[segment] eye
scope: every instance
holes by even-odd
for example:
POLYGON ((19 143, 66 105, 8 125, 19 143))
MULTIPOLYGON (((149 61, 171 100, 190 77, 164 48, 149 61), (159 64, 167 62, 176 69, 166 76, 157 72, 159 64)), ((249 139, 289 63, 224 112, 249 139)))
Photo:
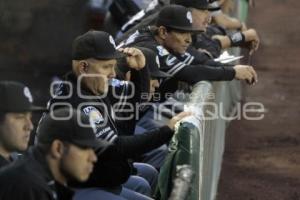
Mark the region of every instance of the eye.
POLYGON ((104 65, 103 68, 104 69, 106 70, 114 67, 113 65, 104 65))
POLYGON ((22 119, 26 118, 26 115, 24 114, 19 114, 15 115, 15 118, 18 119, 22 119))

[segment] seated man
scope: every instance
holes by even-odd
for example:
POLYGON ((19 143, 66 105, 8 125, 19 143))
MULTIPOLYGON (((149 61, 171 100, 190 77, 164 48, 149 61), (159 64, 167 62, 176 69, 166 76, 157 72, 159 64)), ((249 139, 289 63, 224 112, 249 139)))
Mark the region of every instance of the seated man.
MULTIPOLYGON (((160 66, 158 56, 150 49, 138 47, 140 48, 145 56, 147 63, 146 67, 148 68, 150 77, 149 88, 149 93, 145 92, 141 94, 143 101, 136 109, 133 113, 137 113, 136 118, 138 123, 130 125, 129 127, 127 121, 122 121, 117 124, 122 127, 122 130, 126 130, 126 135, 134 134, 141 134, 165 125, 163 121, 158 121, 157 119, 153 119, 153 112, 149 113, 148 110, 156 109, 157 105, 151 102, 155 96, 160 84, 160 81, 166 78, 170 77, 170 75, 164 72, 159 70, 160 66)), ((153 166, 157 169, 161 169, 160 168, 164 162, 164 159, 167 153, 167 145, 165 144, 152 151, 145 154, 141 157, 137 159, 145 163, 151 164, 153 166)), ((130 73, 130 69, 124 67, 120 67, 117 74, 121 78, 127 80, 131 80, 130 73)))
MULTIPOLYGON (((141 102, 141 93, 149 90, 149 80, 147 68, 145 68, 145 58, 140 50, 134 48, 116 49, 113 38, 107 33, 99 31, 89 31, 74 40, 73 49, 72 71, 66 75, 65 81, 60 86, 54 97, 49 101, 49 110, 64 106, 72 107, 76 108, 89 116, 93 116, 93 121, 95 125, 96 137, 107 141, 113 145, 98 157, 98 161, 89 180, 83 184, 78 185, 83 188, 97 187, 129 199, 149 199, 149 197, 135 193, 132 187, 138 185, 139 181, 133 184, 130 180, 132 173, 132 166, 128 159, 139 156, 156 148, 169 141, 173 134, 174 124, 190 113, 183 113, 171 119, 167 125, 143 135, 122 136, 121 132, 116 123, 119 120, 116 114, 128 103, 134 104, 141 102), (108 87, 109 84, 116 75, 115 68, 119 58, 123 58, 122 62, 129 66, 134 87, 128 83, 120 84, 120 87, 108 87), (133 95, 129 99, 129 94, 133 95), (128 181, 131 182, 128 186, 128 181)), ((144 167, 137 169, 137 174, 146 178, 141 171, 144 167)), ((129 118, 126 123, 135 123, 135 118, 129 118)), ((151 179, 158 174, 152 173, 151 179)))
POLYGON ((233 17, 231 17, 224 13, 222 9, 229 11, 229 9, 225 9, 225 7, 229 8, 230 7, 232 8, 233 6, 232 1, 225 0, 227 1, 221 0, 209 0, 209 7, 211 11, 212 21, 214 23, 222 27, 227 30, 239 30, 243 31, 247 30, 246 25, 240 21, 240 20, 233 17), (231 5, 229 6, 226 5, 231 5))
POLYGON ((159 58, 161 66, 161 70, 169 73, 172 77, 164 81, 161 85, 160 90, 163 94, 173 92, 177 89, 177 82, 180 81, 186 82, 191 85, 193 85, 203 80, 213 81, 230 80, 236 79, 241 80, 246 80, 253 85, 257 80, 257 75, 253 68, 253 67, 245 65, 225 66, 219 63, 215 63, 219 65, 213 67, 199 64, 201 63, 201 56, 197 50, 190 48, 192 42, 191 33, 193 32, 200 31, 198 27, 194 28, 192 13, 185 7, 177 5, 171 5, 169 6, 165 6, 160 12, 157 19, 156 26, 141 30, 130 36, 126 41, 122 42, 120 46, 143 46, 155 51, 159 58))
POLYGON ((20 159, 2 170, 0 174, 0 200, 7 200, 15 199, 22 200, 53 200, 57 199, 72 200, 73 192, 68 186, 68 182, 72 180, 82 181, 86 181, 93 169, 93 166, 97 159, 94 149, 100 151, 107 147, 107 143, 101 141, 96 139, 94 132, 89 122, 88 117, 76 111, 65 109, 60 109, 45 116, 43 122, 39 126, 37 144, 33 147, 20 159), (88 127, 83 127, 78 124, 78 121, 85 123, 88 127))
POLYGON ((43 109, 32 105, 33 99, 31 94, 29 88, 22 84, 17 82, 11 81, 0 81, 0 92, 2 96, 0 99, 0 164, 0 168, 12 162, 13 160, 12 153, 17 152, 22 152, 27 150, 30 137, 30 134, 33 129, 33 125, 31 119, 32 111, 37 111, 43 109))
MULTIPOLYGON (((195 26, 200 26, 199 28, 205 32, 201 33, 194 33, 192 46, 199 50, 203 51, 202 58, 202 64, 207 64, 206 61, 210 59, 218 57, 220 54, 222 49, 225 49, 231 47, 246 47, 250 49, 250 55, 258 48, 259 44, 259 37, 254 29, 244 29, 238 30, 228 34, 225 29, 221 26, 216 24, 207 26, 211 20, 211 15, 215 15, 221 11, 215 9, 215 5, 211 5, 205 0, 171 0, 170 3, 175 4, 182 5, 191 9, 195 24, 195 26)), ((167 2, 159 1, 155 1, 146 9, 141 11, 135 16, 126 24, 122 28, 123 35, 117 39, 118 42, 123 41, 136 31, 146 27, 150 25, 154 25, 159 12, 163 6, 168 4, 167 2)), ((233 20, 238 21, 238 27, 242 23, 235 19, 233 20)), ((216 2, 211 3, 216 5, 216 2)))
POLYGON ((208 3, 204 0, 172 0, 171 3, 184 6, 191 10, 194 21, 194 26, 203 31, 202 33, 197 33, 193 35, 193 39, 192 46, 201 51, 205 52, 209 58, 215 58, 220 56, 221 50, 231 47, 246 47, 250 49, 251 54, 258 49, 259 43, 259 37, 254 29, 250 29, 241 31, 237 31, 229 34, 226 33, 226 29, 220 26, 216 25, 209 25, 211 16, 209 12, 210 8, 208 3))

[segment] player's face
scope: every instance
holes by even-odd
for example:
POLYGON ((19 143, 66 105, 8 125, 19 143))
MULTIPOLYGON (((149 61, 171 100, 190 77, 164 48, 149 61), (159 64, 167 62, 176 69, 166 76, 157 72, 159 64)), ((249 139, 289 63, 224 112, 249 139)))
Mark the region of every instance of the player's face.
POLYGON ((100 94, 104 94, 107 92, 108 88, 108 81, 116 76, 115 67, 117 62, 116 59, 107 60, 103 60, 89 59, 88 64, 85 75, 85 80, 86 84, 93 93, 98 95, 100 94))
POLYGON ((176 53, 180 54, 184 54, 191 43, 192 42, 191 33, 187 32, 181 32, 173 31, 173 30, 167 32, 164 42, 164 46, 169 50, 176 53))
POLYGON ((192 8, 192 12, 193 22, 194 27, 199 30, 205 31, 211 20, 211 18, 210 14, 208 10, 203 10, 192 8))
POLYGON ((1 123, 0 128, 0 144, 4 150, 10 153, 13 152, 17 152, 24 151, 27 149, 31 131, 33 130, 33 125, 31 119, 32 116, 30 112, 25 112, 23 113, 6 113, 5 116, 4 121, 1 123))
POLYGON ((89 148, 82 148, 75 145, 69 144, 66 152, 63 156, 61 160, 60 170, 61 170, 63 174, 68 178, 66 179, 76 180, 81 182, 85 181, 90 177, 88 176, 92 173, 94 164, 97 160, 96 154, 95 153, 93 149, 89 148))

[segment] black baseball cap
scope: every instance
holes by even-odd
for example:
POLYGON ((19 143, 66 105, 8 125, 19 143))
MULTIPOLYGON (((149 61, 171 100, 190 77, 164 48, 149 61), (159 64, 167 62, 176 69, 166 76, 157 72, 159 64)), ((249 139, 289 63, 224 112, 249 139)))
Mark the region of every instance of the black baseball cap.
POLYGON ((167 78, 171 76, 169 74, 164 72, 160 70, 160 64, 159 59, 155 52, 150 49, 146 48, 143 48, 139 47, 143 53, 146 59, 146 66, 148 67, 151 79, 152 78, 156 78, 160 79, 163 78, 167 78))
POLYGON ((163 7, 161 11, 159 12, 156 23, 156 26, 162 26, 170 28, 176 30, 186 32, 202 32, 202 30, 197 29, 193 27, 193 20, 191 12, 186 7, 179 5, 171 4, 173 5, 168 5, 163 7))
POLYGON ((19 82, 11 81, 0 81, 0 92, 1 96, 0 101, 0 111, 3 112, 10 112, 17 113, 33 111, 42 111, 46 110, 46 108, 35 106, 33 104, 33 98, 30 91, 28 87, 23 84, 19 82))
POLYGON ((169 3, 174 4, 181 5, 185 7, 189 8, 189 7, 198 9, 203 10, 208 10, 210 9, 209 2, 208 0, 171 0, 171 2, 169 3))
POLYGON ((60 140, 63 142, 67 142, 83 148, 92 148, 98 151, 101 149, 101 151, 110 145, 109 143, 102 140, 96 138, 95 133, 92 122, 88 116, 78 110, 70 108, 61 108, 53 111, 53 110, 43 116, 38 126, 37 131, 37 142, 43 144, 51 144, 55 139, 60 140))
POLYGON ((81 60, 85 59, 92 58, 103 60, 114 59, 120 58, 125 56, 126 55, 122 53, 117 50, 116 49, 115 41, 111 35, 105 32, 101 31, 90 30, 82 35, 78 36, 73 42, 72 51, 72 59, 75 60, 81 60))

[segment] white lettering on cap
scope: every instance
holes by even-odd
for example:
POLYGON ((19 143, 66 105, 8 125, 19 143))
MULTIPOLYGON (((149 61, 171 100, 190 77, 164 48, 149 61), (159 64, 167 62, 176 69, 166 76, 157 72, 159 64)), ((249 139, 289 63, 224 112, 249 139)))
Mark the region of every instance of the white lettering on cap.
POLYGON ((115 49, 116 47, 116 45, 114 40, 112 36, 110 34, 109 39, 110 43, 114 46, 115 49))
POLYGON ((193 21, 191 12, 189 10, 186 15, 187 18, 192 25, 192 23, 193 21))
POLYGON ((25 87, 23 92, 25 96, 26 97, 27 97, 29 102, 32 103, 33 101, 33 100, 32 96, 28 87, 25 87))

